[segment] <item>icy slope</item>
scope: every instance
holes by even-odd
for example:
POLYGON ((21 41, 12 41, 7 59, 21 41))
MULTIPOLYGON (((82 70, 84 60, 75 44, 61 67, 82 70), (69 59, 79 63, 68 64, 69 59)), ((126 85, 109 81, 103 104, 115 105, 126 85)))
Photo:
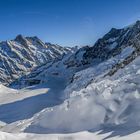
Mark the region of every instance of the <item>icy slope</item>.
MULTIPOLYGON (((93 71, 97 71, 102 68, 111 65, 112 61, 108 59, 108 63, 103 62, 97 67, 92 67, 84 70, 80 72, 83 78, 70 84, 76 85, 82 85, 78 91, 74 91, 70 92, 72 85, 67 86, 67 90, 64 91, 68 94, 69 98, 65 100, 62 104, 52 107, 48 107, 37 113, 30 119, 25 119, 21 121, 14 122, 2 128, 3 131, 14 132, 20 132, 25 131, 23 132, 46 133, 67 133, 83 131, 88 130, 105 129, 111 127, 111 131, 116 126, 120 129, 121 127, 128 128, 126 127, 132 128, 139 129, 140 114, 139 111, 140 100, 139 87, 139 81, 140 57, 138 57, 123 69, 118 70, 114 75, 110 77, 111 76, 106 75, 106 71, 101 71, 100 75, 94 75, 94 80, 89 83, 85 88, 83 82, 88 80, 83 76, 87 74, 92 75, 93 71)), ((58 84, 56 80, 55 78, 56 84, 58 84)), ((60 82, 59 84, 60 88, 61 86, 60 82)))
MULTIPOLYGON (((18 134, 14 134, 2 132, 0 132, 0 139, 3 140, 30 140, 28 139, 33 140, 45 140, 43 139, 48 140, 102 140, 107 138, 111 133, 111 132, 103 134, 98 134, 99 132, 94 133, 84 132, 69 134, 49 134, 45 135, 29 134, 24 133, 18 134)), ((140 134, 140 132, 138 132, 124 136, 116 136, 108 138, 108 140, 133 140, 133 139, 135 140, 139 140, 140 134)))
MULTIPOLYGON (((98 65, 103 64, 102 62, 106 63, 106 61, 113 61, 105 69, 109 69, 107 74, 111 76, 112 75, 118 70, 124 67, 133 61, 136 57, 140 55, 140 38, 140 21, 137 21, 134 25, 126 28, 120 29, 112 29, 102 38, 97 41, 93 47, 86 46, 79 49, 75 52, 71 54, 61 57, 61 58, 51 62, 38 68, 34 70, 28 75, 28 74, 20 79, 19 79, 13 83, 12 82, 12 86, 20 87, 24 87, 33 85, 47 82, 47 79, 48 75, 54 75, 57 77, 62 77, 66 78, 65 81, 67 81, 67 85, 68 85, 74 81, 74 79, 78 79, 79 76, 75 76, 75 73, 88 68, 92 66, 93 67, 98 67, 98 65), (115 44, 117 45, 112 45, 115 44)), ((100 71, 104 71, 105 70, 101 68, 100 69, 93 73, 91 77, 89 74, 89 80, 88 78, 87 84, 94 78, 93 74, 97 75, 97 72, 99 76, 100 75, 100 71)))
MULTIPOLYGON (((66 55, 58 59, 38 67, 29 73, 15 81, 10 86, 19 89, 13 90, 2 87, 3 90, 9 90, 7 94, 13 92, 12 96, 3 101, 4 95, 1 99, 3 102, 0 107, 0 121, 8 123, 0 129, 1 131, 17 133, 20 132, 44 134, 56 133, 71 133, 62 137, 62 139, 69 139, 67 136, 71 135, 70 139, 77 139, 86 136, 85 139, 90 139, 95 138, 100 139, 112 137, 117 140, 119 135, 121 140, 129 138, 129 134, 131 134, 130 138, 139 136, 139 132, 137 132, 140 128, 140 115, 139 111, 140 101, 140 85, 139 80, 140 70, 140 22, 138 21, 132 26, 122 29, 113 29, 101 39, 97 41, 93 47, 86 46, 71 54, 66 55), (94 132, 101 130, 100 134, 98 135, 94 132), (80 131, 89 131, 92 133, 85 133, 80 131), (74 132, 80 132, 82 133, 72 134, 74 132), (20 94, 14 95, 17 91, 20 94), (102 137, 101 134, 105 134, 105 137, 102 137), (14 99, 13 94, 16 98, 14 99)), ((59 135, 51 135, 52 139, 59 139, 59 135)), ((24 138, 30 137, 30 134, 23 134, 24 138)), ((4 133, 1 135, 8 135, 10 134, 4 133)), ((46 138, 50 136, 50 135, 44 135, 46 138)), ((41 139, 43 135, 38 135, 41 139)), ((14 138, 14 134, 10 136, 14 138)), ((34 139, 36 137, 32 135, 34 139)))
POLYGON ((81 129, 90 129, 97 128, 98 125, 102 124, 105 126, 100 128, 101 132, 96 133, 92 130, 95 133, 83 132, 72 134, 61 134, 47 135, 25 134, 10 134, 1 132, 0 135, 2 140, 13 140, 11 139, 25 140, 30 138, 31 140, 50 139, 54 140, 57 139, 76 139, 74 140, 83 139, 94 139, 101 140, 105 138, 109 140, 127 140, 132 139, 139 140, 139 123, 138 125, 139 119, 139 104, 140 96, 138 92, 139 88, 138 83, 140 80, 138 79, 140 63, 140 58, 138 58, 130 64, 123 70, 118 71, 113 77, 107 77, 103 79, 98 79, 98 81, 89 85, 86 89, 83 89, 79 92, 74 92, 70 99, 66 100, 62 105, 51 108, 45 109, 38 113, 32 118, 28 120, 21 121, 8 125, 4 128, 6 132, 10 130, 15 131, 21 131, 25 130, 30 132, 43 133, 52 133, 59 132, 63 133, 73 131, 81 131, 81 129), (103 131, 106 127, 111 129, 103 131), (118 128, 113 129, 116 125, 118 128))

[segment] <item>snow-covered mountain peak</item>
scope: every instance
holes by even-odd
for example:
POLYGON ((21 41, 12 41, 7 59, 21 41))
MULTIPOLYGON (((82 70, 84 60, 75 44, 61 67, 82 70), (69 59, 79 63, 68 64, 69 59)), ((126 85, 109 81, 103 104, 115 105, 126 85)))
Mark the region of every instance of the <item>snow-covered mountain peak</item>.
POLYGON ((133 25, 133 27, 138 28, 140 28, 140 20, 137 20, 133 25))
POLYGON ((20 34, 16 36, 15 41, 17 41, 24 40, 24 39, 23 35, 20 34))
POLYGON ((37 66, 41 66, 41 65, 46 63, 49 61, 53 61, 53 60, 61 57, 65 54, 69 53, 73 50, 70 48, 62 47, 58 45, 55 45, 50 43, 49 46, 49 47, 42 41, 37 37, 25 37, 21 35, 19 35, 13 40, 12 40, 0 42, 0 60, 1 58, 0 65, 0 73, 1 79, 0 77, 0 82, 7 84, 16 79, 22 75, 30 71, 37 66))
MULTIPOLYGON (((75 75, 75 72, 81 71, 91 66, 95 66, 96 67, 104 62, 110 60, 108 59, 113 59, 113 62, 110 64, 109 69, 107 75, 112 75, 116 72, 121 68, 126 66, 134 60, 140 53, 139 48, 139 44, 140 36, 138 28, 139 21, 137 21, 133 27, 124 28, 120 29, 113 28, 106 34, 95 43, 92 47, 88 46, 85 46, 79 49, 73 53, 57 61, 49 66, 47 65, 41 68, 37 69, 27 76, 26 82, 25 86, 31 83, 30 78, 32 82, 34 78, 35 81, 41 81, 37 83, 39 83, 42 81, 46 81, 47 79, 43 78, 43 80, 40 78, 44 77, 48 77, 45 75, 49 75, 51 73, 56 73, 59 75, 63 74, 63 75, 67 74, 67 78, 72 82, 78 77, 74 76, 71 75, 75 75), (67 73, 72 73, 70 74, 67 73)), ((53 45, 49 43, 46 43, 47 48, 51 50, 55 49, 56 50, 60 51, 61 50, 61 46, 57 45, 53 45)), ((66 52, 64 51, 70 48, 66 48, 62 51, 66 52)), ((92 79, 92 75, 89 80, 86 83, 92 79)), ((21 84, 19 81, 19 85, 21 84)), ((23 80, 22 78, 21 81, 23 80)))
MULTIPOLYGON (((139 108, 140 104, 140 77, 139 79, 140 71, 140 30, 139 26, 140 22, 136 22, 133 26, 121 29, 112 29, 95 43, 92 47, 88 46, 85 46, 74 51, 69 47, 64 48, 58 45, 43 42, 36 37, 18 37, 17 41, 10 41, 1 43, 0 57, 2 58, 4 68, 0 66, 0 70, 10 66, 4 74, 7 76, 10 72, 9 70, 13 70, 11 75, 15 77, 17 70, 15 68, 28 68, 24 63, 17 63, 27 61, 29 66, 29 73, 25 70, 26 75, 22 76, 9 85, 17 90, 12 90, 3 86, 0 86, 1 90, 7 90, 6 96, 2 94, 0 99, 2 103, 10 103, 5 105, 0 106, 0 111, 2 115, 0 117, 1 130, 8 132, 48 133, 67 133, 83 131, 105 130, 109 130, 112 135, 117 132, 128 134, 132 127, 135 131, 139 130, 140 126, 139 122, 140 118, 139 108), (42 61, 44 56, 46 60, 46 54, 51 56, 50 61, 42 61), (33 65, 39 66, 32 70, 33 65), (16 110, 11 110, 11 106, 16 108, 16 110), (7 112, 2 113, 5 108, 7 112), (2 99, 8 95, 8 98, 2 99), (13 59, 15 63, 11 63, 13 59), (9 94, 10 91, 13 94, 9 94), (11 101, 15 101, 12 104, 11 101), (125 128, 131 128, 128 130, 125 128), (22 56, 22 61, 20 59, 22 56)), ((4 77, 3 81, 6 81, 8 77, 4 77)))
POLYGON ((12 41, 14 41, 22 45, 28 46, 28 42, 29 43, 27 39, 25 38, 27 37, 25 37, 20 34, 18 35, 17 35, 15 39, 12 41))

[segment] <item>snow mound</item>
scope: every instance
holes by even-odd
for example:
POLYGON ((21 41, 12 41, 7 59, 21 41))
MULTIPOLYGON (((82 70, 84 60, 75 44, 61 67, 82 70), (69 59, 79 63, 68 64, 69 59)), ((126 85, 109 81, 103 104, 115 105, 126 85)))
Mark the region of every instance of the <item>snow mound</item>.
POLYGON ((9 92, 13 93, 17 92, 17 90, 9 88, 1 84, 0 85, 0 97, 2 94, 11 93, 9 92))

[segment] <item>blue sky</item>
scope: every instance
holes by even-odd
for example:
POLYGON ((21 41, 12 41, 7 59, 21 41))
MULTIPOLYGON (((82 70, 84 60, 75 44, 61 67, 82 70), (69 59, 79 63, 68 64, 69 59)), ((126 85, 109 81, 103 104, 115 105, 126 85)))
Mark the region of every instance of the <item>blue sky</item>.
POLYGON ((47 42, 55 43, 66 46, 71 46, 80 45, 93 44, 96 40, 107 32, 113 27, 120 28, 128 25, 134 22, 140 18, 140 0, 0 0, 0 40, 7 40, 15 38, 16 35, 21 34, 25 36, 37 36, 44 41, 47 42))

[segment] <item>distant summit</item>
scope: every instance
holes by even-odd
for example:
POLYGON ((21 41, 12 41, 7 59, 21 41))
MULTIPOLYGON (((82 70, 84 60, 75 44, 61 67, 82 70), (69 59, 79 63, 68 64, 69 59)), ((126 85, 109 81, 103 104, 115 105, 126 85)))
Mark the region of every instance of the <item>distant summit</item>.
POLYGON ((61 57, 64 54, 71 52, 71 48, 62 47, 60 46, 49 43, 49 45, 48 45, 40 40, 39 38, 35 36, 33 37, 25 37, 20 34, 19 36, 18 34, 14 40, 6 41, 4 41, 0 42, 0 61, 1 59, 0 66, 0 82, 6 84, 7 84, 25 74, 28 72, 30 72, 34 67, 39 66, 46 63, 51 60, 52 61, 57 58, 61 57))

